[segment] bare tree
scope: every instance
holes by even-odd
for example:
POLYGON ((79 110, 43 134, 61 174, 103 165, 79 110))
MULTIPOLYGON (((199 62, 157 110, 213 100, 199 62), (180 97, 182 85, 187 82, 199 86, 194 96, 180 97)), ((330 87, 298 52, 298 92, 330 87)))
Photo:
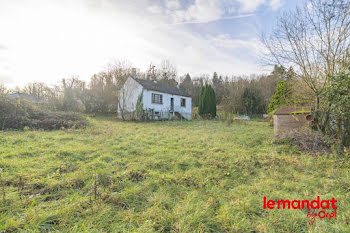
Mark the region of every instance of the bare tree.
POLYGON ((102 112, 114 112, 117 110, 118 102, 118 93, 121 88, 129 76, 130 77, 132 74, 132 67, 129 62, 121 60, 116 60, 110 63, 109 63, 105 70, 105 71, 99 73, 92 76, 89 87, 89 98, 91 102, 92 110, 102 112))
POLYGON ((177 70, 175 65, 173 64, 168 60, 164 60, 157 66, 152 63, 151 62, 147 71, 146 70, 145 78, 148 80, 156 80, 162 83, 167 84, 172 86, 176 86, 178 85, 177 78, 177 70))
POLYGON ((175 66, 168 60, 164 60, 160 63, 159 70, 159 74, 161 79, 170 80, 170 79, 174 79, 174 81, 177 77, 177 70, 175 66))
POLYGON ((150 63, 149 67, 146 72, 146 79, 149 80, 157 80, 157 73, 156 66, 152 63, 150 63))
MULTIPOLYGON (((263 36, 262 39, 269 52, 270 56, 272 62, 287 66, 292 66, 297 78, 305 82, 308 87, 314 92, 315 98, 315 109, 317 114, 320 109, 320 98, 322 89, 328 85, 328 81, 327 76, 332 75, 342 70, 347 63, 348 59, 348 53, 350 46, 350 2, 346 0, 308 0, 302 8, 297 7, 295 11, 284 13, 279 19, 276 27, 270 36, 263 36)), ((323 126, 328 120, 328 116, 325 114, 323 126)))
POLYGON ((77 77, 72 77, 68 79, 62 79, 62 83, 63 101, 63 110, 72 111, 76 111, 80 110, 80 105, 83 104, 78 102, 82 100, 78 97, 82 97, 82 92, 84 92, 86 86, 85 82, 81 80, 77 77))
POLYGON ((139 100, 139 96, 135 96, 135 91, 137 87, 137 82, 132 79, 128 79, 123 87, 119 90, 118 101, 118 112, 122 119, 124 120, 129 119, 134 120, 136 116, 136 109, 137 101, 139 100))
POLYGON ((119 89, 120 89, 127 79, 127 78, 131 76, 133 71, 131 70, 133 69, 131 63, 126 60, 113 60, 115 61, 109 63, 106 70, 106 76, 111 79, 111 80, 118 90, 119 89))
POLYGON ((39 99, 47 100, 48 96, 50 96, 52 91, 45 83, 39 82, 33 82, 35 83, 30 83, 25 86, 22 90, 25 93, 33 96, 39 99))

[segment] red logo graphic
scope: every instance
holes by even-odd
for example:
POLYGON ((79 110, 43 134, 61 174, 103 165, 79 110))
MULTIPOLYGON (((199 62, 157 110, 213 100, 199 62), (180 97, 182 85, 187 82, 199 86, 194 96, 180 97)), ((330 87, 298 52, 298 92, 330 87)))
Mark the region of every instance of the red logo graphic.
POLYGON ((329 220, 336 217, 336 211, 338 207, 334 204, 338 201, 333 198, 330 200, 320 200, 320 196, 317 196, 316 200, 308 201, 310 200, 280 200, 276 201, 272 200, 267 200, 266 196, 264 196, 264 209, 276 209, 274 208, 281 209, 308 209, 308 212, 307 217, 310 218, 309 223, 309 225, 312 225, 315 221, 318 216, 321 219, 328 218, 329 220), (317 212, 317 211, 313 213, 309 210, 311 209, 315 210, 324 209, 317 212), (334 212, 327 212, 323 210, 328 210, 333 208, 334 212))

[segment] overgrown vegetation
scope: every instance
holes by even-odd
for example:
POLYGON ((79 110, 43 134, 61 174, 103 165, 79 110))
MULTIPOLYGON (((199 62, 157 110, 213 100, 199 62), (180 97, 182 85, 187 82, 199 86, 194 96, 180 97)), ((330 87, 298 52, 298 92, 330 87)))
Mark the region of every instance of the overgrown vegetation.
POLYGON ((0 130, 9 129, 13 129, 22 130, 26 128, 31 129, 39 129, 50 130, 66 128, 82 128, 86 127, 87 123, 83 116, 76 113, 62 112, 53 112, 49 110, 42 106, 34 105, 28 102, 24 101, 10 101, 5 98, 0 96, 0 130))
POLYGON ((0 167, 2 171, 0 187, 0 231, 8 232, 15 231, 40 232, 56 231, 63 232, 260 232, 346 232, 349 226, 350 210, 350 202, 348 195, 350 163, 346 162, 339 166, 337 172, 333 171, 334 155, 321 155, 314 157, 299 151, 288 145, 274 145, 271 140, 273 135, 272 129, 264 122, 233 122, 229 127, 223 122, 215 121, 164 122, 142 123, 124 122, 116 121, 115 118, 98 117, 91 119, 91 124, 87 128, 67 131, 29 131, 19 132, 9 131, 0 133, 0 167), (314 225, 308 226, 307 210, 263 210, 263 195, 275 200, 284 199, 315 199, 318 195, 328 200, 333 197, 338 200, 337 217, 331 220, 323 220, 317 219, 314 225))
POLYGON ((228 82, 227 79, 223 85, 224 94, 222 102, 220 103, 224 106, 224 110, 228 113, 239 114, 254 115, 258 114, 262 115, 267 113, 269 104, 273 95, 274 95, 276 87, 279 81, 284 80, 289 82, 294 76, 294 72, 293 69, 287 69, 282 66, 276 65, 270 75, 264 75, 248 77, 236 77, 228 82))
POLYGON ((294 76, 291 82, 295 87, 290 99, 294 99, 298 103, 312 107, 315 120, 316 128, 319 134, 337 137, 339 146, 338 155, 340 156, 344 155, 344 146, 349 146, 348 122, 349 90, 349 80, 348 69, 349 65, 350 31, 350 2, 345 0, 336 0, 332 1, 320 0, 307 0, 302 7, 298 7, 293 11, 287 12, 281 15, 278 19, 275 27, 271 34, 262 38, 269 52, 267 57, 269 61, 275 62, 281 64, 288 64, 293 68, 294 76), (300 102, 298 99, 304 99, 300 102))
POLYGON ((327 136, 318 134, 308 129, 304 129, 302 130, 296 130, 288 132, 285 134, 275 138, 274 141, 275 144, 283 145, 284 144, 292 146, 303 152, 308 152, 312 155, 323 155, 332 153, 332 149, 334 149, 333 145, 335 144, 335 140, 327 136))
POLYGON ((340 139, 339 146, 338 154, 339 156, 343 155, 345 145, 349 146, 350 142, 349 128, 350 114, 350 71, 348 67, 337 74, 329 77, 329 86, 323 90, 323 94, 325 98, 329 101, 329 110, 332 115, 329 113, 330 117, 333 121, 328 128, 328 133, 332 135, 338 134, 338 138, 340 139), (335 123, 336 120, 338 124, 335 123))
POLYGON ((142 120, 140 121, 144 120, 143 106, 142 102, 143 96, 143 94, 141 93, 138 98, 136 105, 136 116, 137 120, 142 120))

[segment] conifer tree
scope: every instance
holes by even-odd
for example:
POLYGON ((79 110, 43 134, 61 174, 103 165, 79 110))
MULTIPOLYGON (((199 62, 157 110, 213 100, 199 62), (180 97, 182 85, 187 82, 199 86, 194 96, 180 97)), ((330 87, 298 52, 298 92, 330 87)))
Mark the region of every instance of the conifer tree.
POLYGON ((287 105, 288 100, 290 93, 290 87, 289 89, 288 84, 285 80, 281 80, 277 85, 275 94, 272 97, 268 107, 268 113, 271 113, 277 109, 286 105, 287 105))
POLYGON ((204 91, 205 87, 204 85, 201 89, 200 93, 199 102, 198 113, 201 117, 202 116, 204 111, 203 107, 204 91))
POLYGON ((214 117, 216 116, 216 95, 214 89, 210 86, 209 85, 210 89, 210 110, 209 112, 213 118, 214 117))
POLYGON ((206 83, 203 93, 203 115, 206 116, 208 114, 209 110, 209 103, 210 105, 209 100, 210 102, 209 97, 209 87, 206 83))
POLYGON ((206 84, 206 85, 202 87, 200 96, 199 105, 199 115, 201 115, 203 117, 215 117, 216 115, 216 98, 214 89, 209 85, 206 84))

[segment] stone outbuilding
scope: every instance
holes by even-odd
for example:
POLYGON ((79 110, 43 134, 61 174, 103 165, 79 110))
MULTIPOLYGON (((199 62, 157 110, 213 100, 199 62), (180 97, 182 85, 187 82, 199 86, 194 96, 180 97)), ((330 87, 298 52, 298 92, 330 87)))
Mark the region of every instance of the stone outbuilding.
POLYGON ((307 127, 309 124, 313 119, 312 115, 310 115, 311 111, 310 112, 310 108, 304 107, 287 107, 281 108, 277 110, 276 111, 273 116, 274 134, 277 135, 282 135, 291 131, 299 129, 305 127, 307 127))

